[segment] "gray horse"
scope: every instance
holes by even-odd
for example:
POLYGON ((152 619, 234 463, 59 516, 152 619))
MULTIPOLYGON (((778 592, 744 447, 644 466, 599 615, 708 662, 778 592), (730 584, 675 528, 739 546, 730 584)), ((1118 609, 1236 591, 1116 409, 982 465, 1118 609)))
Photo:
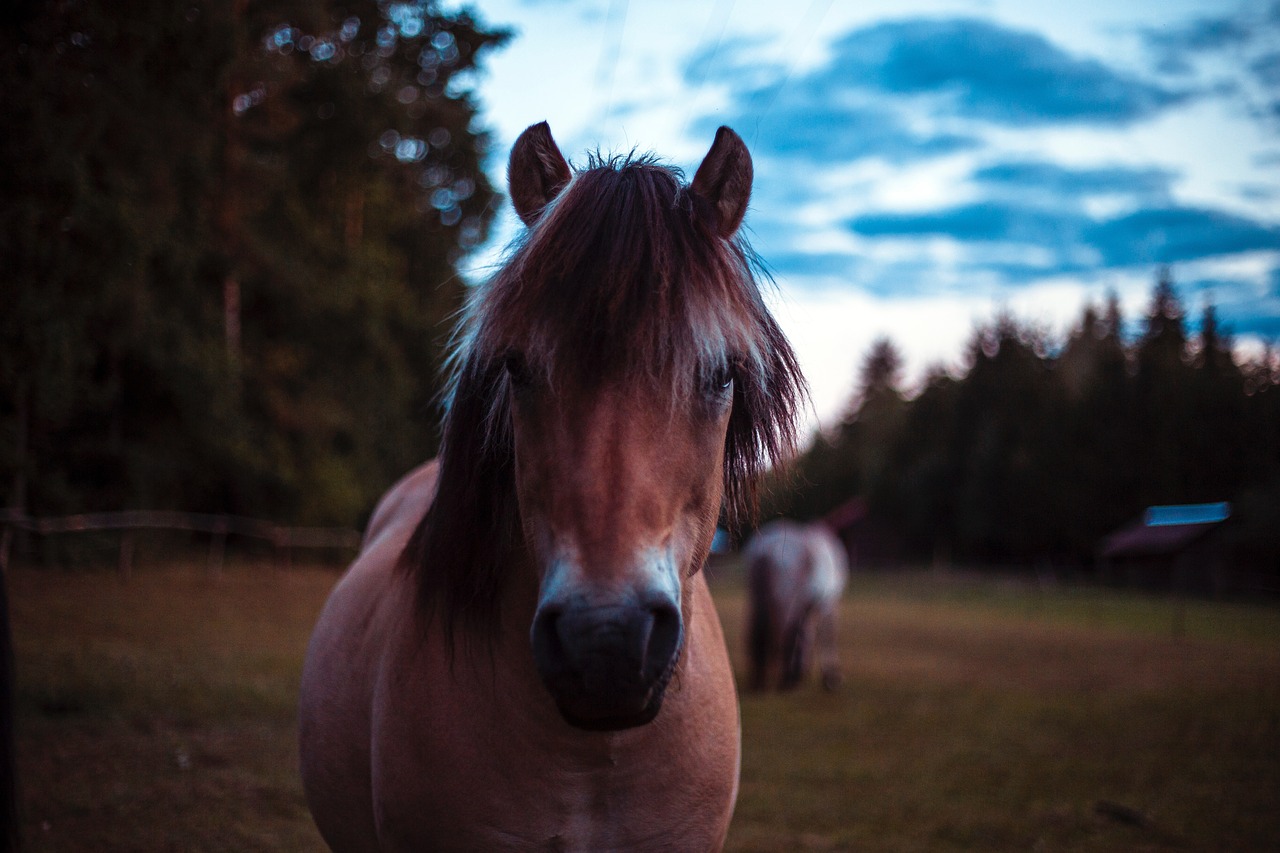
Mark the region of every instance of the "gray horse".
POLYGON ((825 525, 776 520, 763 526, 744 549, 750 584, 750 610, 748 652, 752 668, 752 687, 765 690, 775 677, 782 690, 796 686, 805 677, 811 644, 817 643, 824 688, 834 689, 841 680, 835 637, 838 605, 848 577, 848 562, 844 547, 825 525))

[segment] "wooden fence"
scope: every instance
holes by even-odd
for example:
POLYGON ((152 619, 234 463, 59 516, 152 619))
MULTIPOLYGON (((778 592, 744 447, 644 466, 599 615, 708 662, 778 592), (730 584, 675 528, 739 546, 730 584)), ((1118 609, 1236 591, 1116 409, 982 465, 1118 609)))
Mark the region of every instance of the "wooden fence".
POLYGON ((308 548, 357 550, 361 541, 360 532, 347 528, 298 527, 282 526, 263 520, 231 515, 190 513, 174 511, 139 510, 81 514, 49 518, 34 518, 19 510, 0 509, 0 527, 4 528, 0 548, 0 570, 6 568, 14 530, 23 530, 40 536, 95 531, 120 531, 119 568, 126 577, 132 571, 135 533, 140 530, 170 530, 209 534, 210 538, 208 562, 211 570, 220 571, 223 565, 227 538, 233 536, 266 541, 275 547, 278 562, 291 563, 293 549, 308 548))

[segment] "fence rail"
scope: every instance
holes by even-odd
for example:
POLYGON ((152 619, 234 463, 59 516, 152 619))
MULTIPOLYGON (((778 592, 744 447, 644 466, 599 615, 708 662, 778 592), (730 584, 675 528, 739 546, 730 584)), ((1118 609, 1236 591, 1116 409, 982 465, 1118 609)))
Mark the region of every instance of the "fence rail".
POLYGON ((359 532, 349 528, 295 527, 282 526, 263 520, 234 515, 191 513, 177 511, 137 510, 80 514, 57 517, 33 517, 20 510, 0 509, 0 526, 4 531, 0 549, 0 568, 7 566, 9 548, 13 531, 21 530, 40 535, 96 531, 120 531, 120 569, 125 575, 131 571, 133 558, 133 532, 140 530, 171 530, 210 534, 209 564, 212 570, 221 570, 227 537, 236 536, 270 542, 287 563, 291 560, 291 550, 297 548, 338 549, 358 549, 362 538, 359 532))

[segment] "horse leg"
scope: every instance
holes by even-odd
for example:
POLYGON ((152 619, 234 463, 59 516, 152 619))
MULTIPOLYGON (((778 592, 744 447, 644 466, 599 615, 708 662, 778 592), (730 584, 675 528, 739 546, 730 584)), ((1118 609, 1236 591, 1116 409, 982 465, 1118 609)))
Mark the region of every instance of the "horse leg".
POLYGON ((829 603, 822 608, 817 621, 817 642, 821 659, 822 682, 824 689, 831 691, 837 689, 843 681, 839 665, 836 633, 837 609, 834 603, 829 603))
POLYGON ((812 614, 812 606, 805 608, 793 625, 788 628, 784 644, 783 671, 781 686, 784 690, 796 687, 804 678, 808 653, 809 637, 809 625, 812 614))

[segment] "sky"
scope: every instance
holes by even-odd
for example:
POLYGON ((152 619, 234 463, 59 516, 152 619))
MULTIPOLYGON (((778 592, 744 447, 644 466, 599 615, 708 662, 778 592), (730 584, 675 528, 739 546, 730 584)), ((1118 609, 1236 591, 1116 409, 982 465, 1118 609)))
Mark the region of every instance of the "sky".
MULTIPOLYGON (((798 352, 813 392, 809 425, 833 426, 850 402, 861 360, 876 337, 889 336, 904 354, 908 387, 936 365, 959 371, 972 329, 1006 311, 1061 338, 1089 302, 1098 304, 1113 291, 1136 329, 1160 265, 1168 264, 1192 324, 1209 302, 1244 352, 1280 338, 1280 0, 1251 2, 958 0, 954 2, 795 0, 481 0, 470 6, 484 24, 513 31, 511 43, 490 55, 474 85, 483 124, 495 142, 488 167, 496 186, 505 187, 506 154, 524 127, 546 119, 565 156, 580 166, 589 152, 653 152, 692 175, 721 123, 734 127, 752 149, 756 180, 744 232, 775 278, 770 306, 798 352)), ((467 260, 467 278, 482 281, 520 226, 505 203, 489 241, 467 260)))

